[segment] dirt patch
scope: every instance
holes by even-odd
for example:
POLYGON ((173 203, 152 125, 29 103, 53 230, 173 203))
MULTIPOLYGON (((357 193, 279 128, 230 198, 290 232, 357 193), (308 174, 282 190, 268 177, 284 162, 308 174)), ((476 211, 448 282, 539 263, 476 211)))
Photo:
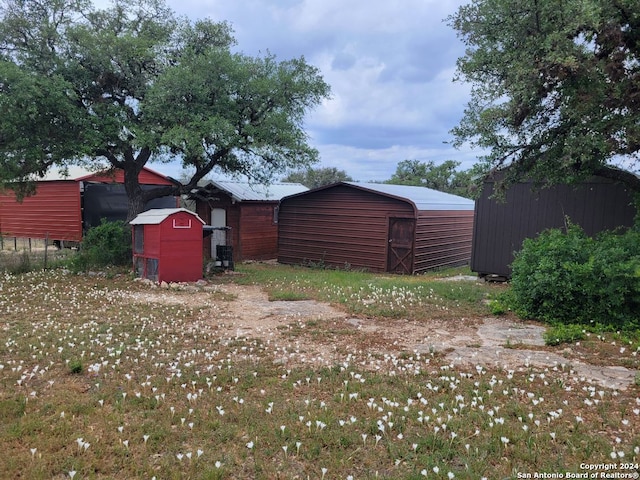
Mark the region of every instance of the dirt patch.
POLYGON ((269 301, 267 294, 258 287, 221 284, 183 290, 160 289, 143 293, 131 293, 131 300, 143 302, 182 303, 205 308, 205 320, 220 331, 220 336, 231 341, 238 338, 254 338, 269 343, 276 354, 276 361, 285 364, 333 365, 344 360, 345 356, 360 359, 362 366, 374 369, 382 368, 380 360, 389 356, 442 354, 454 365, 495 367, 508 370, 536 367, 560 370, 578 378, 611 388, 624 389, 634 382, 636 371, 622 366, 596 365, 589 363, 570 349, 554 351, 544 346, 543 335, 545 327, 539 324, 502 318, 464 319, 457 321, 434 320, 427 322, 366 318, 357 318, 327 304, 311 300, 293 301, 269 301))

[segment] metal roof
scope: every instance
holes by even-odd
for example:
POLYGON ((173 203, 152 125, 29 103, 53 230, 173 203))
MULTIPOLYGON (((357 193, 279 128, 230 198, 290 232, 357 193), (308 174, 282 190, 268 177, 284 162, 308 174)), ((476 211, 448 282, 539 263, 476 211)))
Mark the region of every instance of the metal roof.
POLYGON ((355 187, 380 193, 391 196, 405 199, 413 202, 418 210, 474 210, 475 201, 470 199, 424 187, 388 184, 349 182, 343 182, 355 187))
POLYGON ((284 197, 304 192, 309 189, 303 185, 298 183, 290 183, 254 184, 246 182, 211 180, 205 185, 199 188, 197 193, 210 192, 215 189, 227 192, 235 201, 278 201, 284 197))
POLYGON ((66 171, 60 167, 56 166, 51 167, 45 174, 43 177, 34 177, 34 180, 41 181, 55 181, 64 180, 77 181, 85 177, 96 174, 96 171, 103 171, 108 169, 109 167, 105 165, 95 170, 86 168, 86 167, 75 165, 70 165, 66 171))
POLYGON ((202 224, 206 224, 197 214, 189 210, 182 208, 166 208, 162 209, 151 209, 141 213, 128 223, 132 225, 151 224, 159 224, 167 218, 172 215, 179 212, 186 212, 199 220, 202 224))
MULTIPOLYGON (((65 169, 58 166, 52 166, 42 177, 35 175, 31 178, 35 181, 81 181, 90 180, 95 177, 112 176, 115 178, 113 167, 103 164, 97 164, 90 168, 78 165, 70 165, 65 169)), ((145 172, 165 178, 168 178, 163 174, 144 166, 141 173, 145 172)))

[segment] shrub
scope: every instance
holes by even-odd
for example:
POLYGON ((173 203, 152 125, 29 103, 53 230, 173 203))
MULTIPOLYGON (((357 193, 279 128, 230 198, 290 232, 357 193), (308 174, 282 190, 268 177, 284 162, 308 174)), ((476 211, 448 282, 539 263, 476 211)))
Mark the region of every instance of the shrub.
POLYGON ((582 325, 574 324, 556 324, 547 330, 543 335, 546 345, 550 345, 552 346, 564 343, 572 343, 585 338, 585 332, 582 325))
POLYGON ((129 226, 123 221, 108 222, 103 219, 101 224, 88 230, 80 246, 80 251, 73 261, 73 265, 76 270, 86 270, 89 268, 126 265, 131 264, 132 258, 132 247, 131 230, 129 226))
POLYGON ((590 324, 600 324, 617 329, 632 329, 640 325, 638 314, 640 310, 640 233, 633 231, 623 233, 605 232, 594 239, 587 236, 578 226, 570 225, 565 232, 556 229, 543 232, 538 238, 525 240, 512 265, 513 308, 519 314, 528 318, 536 318, 550 322, 590 324))
POLYGON ((82 373, 83 369, 82 361, 78 359, 74 359, 69 361, 68 365, 70 374, 78 374, 82 373))

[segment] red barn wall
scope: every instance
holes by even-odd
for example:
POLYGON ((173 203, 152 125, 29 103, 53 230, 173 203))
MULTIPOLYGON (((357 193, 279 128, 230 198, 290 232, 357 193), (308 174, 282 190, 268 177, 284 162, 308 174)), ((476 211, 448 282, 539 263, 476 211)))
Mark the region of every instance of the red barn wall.
MULTIPOLYGON (((13 237, 30 238, 36 238, 80 242, 82 238, 82 212, 80 186, 80 181, 86 181, 106 183, 123 183, 124 177, 123 171, 119 169, 106 174, 93 174, 77 179, 40 181, 36 183, 36 193, 20 202, 16 201, 14 192, 10 189, 0 193, 0 235, 13 237)), ((145 168, 139 173, 139 180, 141 184, 150 185, 173 185, 170 181, 160 174, 145 168)))
POLYGON ((468 264, 471 252, 474 210, 456 211, 428 210, 416 211, 413 203, 407 199, 396 198, 343 185, 337 186, 285 198, 281 203, 279 217, 279 249, 278 260, 283 263, 292 264, 319 263, 339 267, 347 265, 376 272, 419 273, 434 269, 468 264))
POLYGON ((79 242, 82 238, 82 225, 80 191, 78 182, 71 180, 39 182, 37 186, 37 194, 24 198, 23 202, 17 202, 13 191, 8 190, 0 194, 0 233, 4 236, 10 236, 28 238, 47 238, 59 240, 79 242))

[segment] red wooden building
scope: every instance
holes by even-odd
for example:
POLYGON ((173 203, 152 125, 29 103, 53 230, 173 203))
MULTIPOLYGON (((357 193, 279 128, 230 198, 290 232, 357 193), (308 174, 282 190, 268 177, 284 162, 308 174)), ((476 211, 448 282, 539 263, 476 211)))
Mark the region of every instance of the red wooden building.
POLYGON ((378 272, 409 274, 445 267, 463 265, 469 262, 471 251, 474 205, 472 200, 422 187, 382 184, 342 182, 281 199, 279 215, 279 247, 278 260, 283 263, 292 264, 319 263, 339 267, 347 266, 378 272))
POLYGON ((231 246, 234 261, 275 259, 277 255, 278 241, 278 215, 280 199, 286 196, 306 191, 307 187, 297 183, 276 183, 268 185, 216 180, 207 182, 191 194, 196 204, 195 209, 199 216, 209 225, 215 228, 209 240, 204 243, 204 257, 215 259, 218 246, 231 246))
MULTIPOLYGON (((0 191, 0 235, 9 237, 49 239, 60 242, 81 242, 85 230, 100 223, 101 217, 110 220, 125 220, 127 212, 126 194, 124 190, 122 170, 111 170, 98 173, 91 173, 84 169, 71 167, 66 177, 54 170, 43 179, 36 182, 36 193, 18 202, 12 190, 0 191)), ((172 185, 171 181, 161 174, 146 168, 141 171, 139 179, 144 189, 159 185, 172 185)), ((178 201, 173 197, 165 197, 149 203, 148 207, 175 207, 178 201)))
POLYGON ((140 214, 130 222, 133 230, 133 264, 135 273, 138 277, 145 278, 158 282, 187 282, 196 281, 202 278, 203 266, 202 244, 203 240, 203 227, 204 221, 193 212, 180 208, 171 209, 151 209, 140 214))

